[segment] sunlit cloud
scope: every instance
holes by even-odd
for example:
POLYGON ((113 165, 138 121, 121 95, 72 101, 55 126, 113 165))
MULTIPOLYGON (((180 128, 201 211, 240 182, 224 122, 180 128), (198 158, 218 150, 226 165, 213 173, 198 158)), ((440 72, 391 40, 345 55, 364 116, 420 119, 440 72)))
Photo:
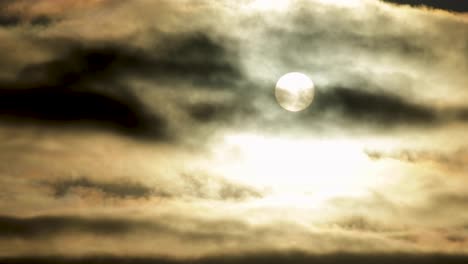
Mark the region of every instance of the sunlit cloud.
POLYGON ((467 16, 445 6, 425 5, 398 5, 389 1, 265 0, 223 1, 112 0, 56 1, 7 0, 0 3, 0 229, 0 263, 6 256, 23 263, 25 256, 61 261, 89 256, 108 256, 113 263, 139 257, 143 263, 155 261, 210 263, 219 261, 272 262, 304 261, 333 263, 356 262, 361 258, 381 263, 409 260, 424 263, 435 258, 465 262, 468 251, 468 195, 466 191, 467 154, 464 130, 468 129, 467 16), (274 94, 278 82, 305 104, 286 110, 274 94), (298 71, 312 80, 290 79, 283 83, 280 77, 298 71), (313 95, 294 90, 302 85, 313 88, 313 95))

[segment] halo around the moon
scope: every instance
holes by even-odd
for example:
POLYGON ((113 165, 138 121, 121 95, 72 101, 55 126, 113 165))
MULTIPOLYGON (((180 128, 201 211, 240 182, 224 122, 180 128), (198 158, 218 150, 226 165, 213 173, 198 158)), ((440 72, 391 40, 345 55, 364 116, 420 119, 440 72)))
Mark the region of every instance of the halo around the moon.
POLYGON ((304 74, 296 72, 292 72, 284 75, 279 79, 276 85, 275 92, 276 99, 280 106, 289 111, 296 112, 306 109, 312 102, 314 98, 315 87, 312 81, 309 77, 304 74))

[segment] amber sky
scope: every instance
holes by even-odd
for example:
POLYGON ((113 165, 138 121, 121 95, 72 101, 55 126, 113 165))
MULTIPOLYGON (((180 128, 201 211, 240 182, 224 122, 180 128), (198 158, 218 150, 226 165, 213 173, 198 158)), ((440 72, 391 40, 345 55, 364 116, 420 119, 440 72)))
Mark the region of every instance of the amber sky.
POLYGON ((467 263, 468 257, 468 92, 468 10, 466 1, 288 0, 192 0, 0 0, 0 262, 23 263, 71 262, 82 263, 290 263, 467 263), (287 72, 304 72, 315 82, 315 100, 308 109, 293 114, 278 106, 273 92, 277 79, 287 72))

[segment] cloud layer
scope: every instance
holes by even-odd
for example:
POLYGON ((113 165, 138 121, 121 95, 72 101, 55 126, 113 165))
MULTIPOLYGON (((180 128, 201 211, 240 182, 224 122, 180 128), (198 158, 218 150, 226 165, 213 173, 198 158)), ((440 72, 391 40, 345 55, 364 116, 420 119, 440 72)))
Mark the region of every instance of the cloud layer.
POLYGON ((418 4, 464 12, 464 6, 434 1, 405 1, 412 6, 392 4, 375 0, 349 1, 244 1, 84 0, 80 1, 14 0, 0 2, 0 195, 0 262, 87 262, 235 263, 240 262, 395 263, 465 263, 468 245, 467 179, 465 131, 468 126, 468 59, 468 22, 464 14, 421 8, 418 4), (306 110, 294 114, 279 107, 274 96, 275 83, 282 74, 300 70, 314 80, 316 91, 313 104, 306 110))

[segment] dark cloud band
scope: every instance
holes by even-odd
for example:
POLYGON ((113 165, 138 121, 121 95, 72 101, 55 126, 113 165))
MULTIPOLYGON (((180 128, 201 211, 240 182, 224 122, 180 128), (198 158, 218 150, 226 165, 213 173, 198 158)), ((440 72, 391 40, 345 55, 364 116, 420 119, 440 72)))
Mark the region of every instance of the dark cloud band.
POLYGON ((68 194, 73 188, 84 188, 96 190, 100 191, 106 195, 113 197, 124 198, 148 198, 151 196, 170 197, 170 195, 166 193, 159 191, 157 192, 151 188, 145 186, 140 184, 134 183, 123 182, 101 183, 94 182, 86 178, 77 178, 79 179, 61 181, 49 185, 53 187, 55 196, 59 198, 64 196, 68 194))
POLYGON ((468 4, 466 1, 452 0, 383 0, 385 1, 400 4, 405 4, 415 6, 425 6, 439 9, 443 9, 451 11, 462 12, 468 12, 468 4))
POLYGON ((131 88, 123 85, 124 77, 134 75, 157 82, 167 82, 174 88, 181 83, 195 84, 205 88, 213 87, 221 89, 236 83, 241 74, 235 65, 229 62, 227 52, 223 46, 213 41, 206 35, 198 33, 164 37, 164 48, 156 50, 147 51, 135 49, 126 46, 109 44, 84 45, 72 41, 64 42, 67 47, 59 58, 41 64, 29 65, 22 70, 15 81, 0 81, 0 120, 16 122, 28 122, 61 125, 79 125, 105 127, 122 131, 134 136, 161 139, 166 139, 171 135, 167 130, 167 122, 156 113, 146 108, 138 97, 134 95, 131 88))
POLYGON ((75 258, 57 257, 36 257, 6 258, 0 259, 2 263, 20 264, 27 263, 58 263, 56 264, 67 263, 77 264, 82 263, 96 264, 105 263, 128 263, 145 264, 150 263, 173 264, 182 264, 186 263, 201 264, 224 263, 228 264, 247 263, 295 263, 299 264, 312 263, 319 264, 364 263, 373 264, 371 263, 388 264, 400 263, 403 264, 433 264, 440 263, 463 264, 468 261, 468 256, 464 255, 432 254, 406 254, 402 253, 396 254, 351 254, 341 253, 321 255, 313 255, 294 252, 289 253, 263 253, 244 255, 238 255, 209 257, 194 259, 179 260, 167 258, 122 257, 100 256, 75 258))

